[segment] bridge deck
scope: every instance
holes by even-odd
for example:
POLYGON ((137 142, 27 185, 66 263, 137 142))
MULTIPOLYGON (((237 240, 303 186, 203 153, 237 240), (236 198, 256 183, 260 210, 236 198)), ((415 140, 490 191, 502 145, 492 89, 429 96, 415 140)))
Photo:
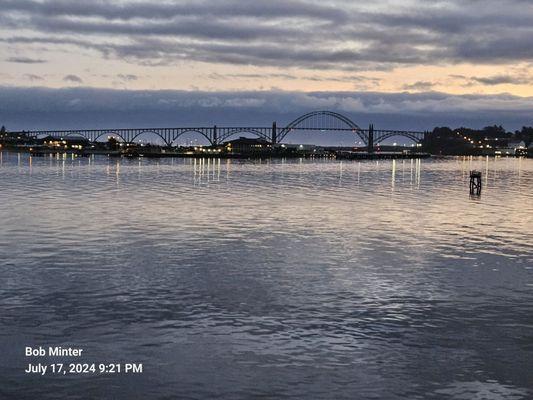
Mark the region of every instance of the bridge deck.
POLYGON ((81 136, 90 141, 95 142, 105 135, 116 135, 125 142, 132 143, 142 134, 151 133, 159 136, 170 147, 181 135, 192 132, 202 135, 212 144, 218 144, 232 136, 241 133, 251 133, 262 139, 275 143, 282 142, 289 133, 296 131, 353 132, 366 144, 370 147, 388 138, 395 136, 402 136, 419 143, 427 133, 418 131, 392 130, 375 130, 372 125, 367 129, 362 129, 346 116, 330 111, 314 111, 301 116, 284 127, 277 128, 275 122, 270 126, 199 126, 163 127, 121 128, 58 130, 39 130, 21 131, 12 133, 28 135, 34 137, 41 135, 49 135, 54 137, 81 136))

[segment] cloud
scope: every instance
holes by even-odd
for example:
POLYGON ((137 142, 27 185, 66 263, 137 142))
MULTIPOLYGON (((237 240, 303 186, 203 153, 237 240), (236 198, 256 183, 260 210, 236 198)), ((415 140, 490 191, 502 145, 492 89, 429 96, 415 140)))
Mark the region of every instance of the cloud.
POLYGON ((326 3, 312 0, 274 0, 266 2, 247 2, 238 0, 166 2, 150 2, 145 0, 108 3, 103 1, 81 2, 70 0, 0 0, 1 11, 0 24, 7 29, 2 40, 21 50, 24 44, 45 44, 51 49, 72 46, 99 51, 106 58, 126 59, 130 62, 146 65, 173 64, 184 61, 262 66, 291 67, 350 71, 388 69, 401 65, 430 65, 468 62, 493 64, 533 61, 533 48, 526 38, 533 37, 533 7, 530 2, 520 0, 498 1, 494 0, 478 1, 440 0, 436 2, 413 0, 396 5, 384 0, 364 4, 334 0, 326 3), (8 32, 27 31, 24 36, 9 36, 8 32))
POLYGON ((79 83, 77 84, 83 83, 83 81, 79 76, 71 74, 67 75, 63 78, 63 81, 68 82, 75 83, 79 83))
POLYGON ((271 18, 276 17, 305 17, 313 19, 319 19, 345 21, 347 16, 345 12, 331 5, 325 5, 311 2, 301 1, 272 0, 266 3, 256 2, 244 2, 237 0, 222 0, 215 3, 208 1, 184 1, 179 3, 163 2, 156 3, 144 1, 125 3, 111 3, 99 0, 83 3, 70 0, 55 1, 47 0, 43 1, 23 0, 1 0, 0 4, 5 12, 30 13, 43 16, 98 17, 107 20, 158 19, 165 19, 183 16, 192 16, 199 15, 217 17, 231 17, 235 16, 248 17, 256 17, 260 15, 271 18))
POLYGON ((218 125, 236 125, 267 126, 276 120, 282 125, 309 111, 323 109, 344 113, 360 126, 366 126, 371 122, 381 129, 404 129, 423 130, 445 125, 454 126, 468 125, 478 127, 494 124, 503 124, 509 129, 515 129, 525 125, 533 125, 533 97, 526 98, 508 95, 466 95, 460 96, 434 92, 409 93, 343 92, 315 92, 311 93, 278 91, 222 92, 121 90, 77 88, 53 89, 0 87, 0 119, 12 129, 49 128, 90 128, 124 126, 180 126, 193 124, 205 126, 218 125))
POLYGON ((45 79, 42 76, 34 74, 25 74, 24 77, 30 81, 32 82, 37 81, 42 81, 45 79))
POLYGON ((492 86, 496 85, 507 84, 519 85, 530 84, 533 80, 531 77, 522 76, 502 75, 493 75, 495 76, 481 77, 472 77, 471 80, 472 81, 486 85, 492 86))
POLYGON ((487 86, 510 85, 530 85, 533 81, 533 75, 531 75, 528 68, 526 68, 510 73, 485 76, 469 76, 454 74, 449 75, 449 78, 462 82, 464 87, 469 87, 483 85, 487 86))
POLYGON ((261 107, 266 104, 266 99, 256 98, 251 97, 245 98, 235 97, 237 98, 231 98, 224 101, 223 105, 229 107, 236 108, 240 108, 261 107))
POLYGON ((117 77, 118 78, 123 81, 135 81, 139 78, 138 77, 137 75, 129 74, 118 74, 117 77))
POLYGON ((258 80, 275 79, 294 80, 301 79, 296 75, 292 74, 280 73, 249 73, 231 74, 233 73, 225 74, 215 73, 208 74, 207 77, 208 79, 215 80, 241 79, 248 80, 258 80))
POLYGON ((434 83, 427 81, 417 81, 417 82, 410 84, 405 84, 403 87, 404 90, 426 91, 427 91, 431 89, 436 85, 434 83))
POLYGON ((33 64, 47 63, 46 62, 46 60, 29 58, 25 57, 11 57, 5 60, 8 62, 13 63, 33 64))

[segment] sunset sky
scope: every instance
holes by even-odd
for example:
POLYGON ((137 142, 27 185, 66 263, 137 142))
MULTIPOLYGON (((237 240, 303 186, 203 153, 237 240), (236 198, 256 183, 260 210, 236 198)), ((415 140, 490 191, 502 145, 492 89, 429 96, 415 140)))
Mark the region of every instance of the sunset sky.
MULTIPOLYGON (((154 119, 173 110, 175 118, 181 118, 193 109, 195 118, 227 110, 250 109, 255 116, 264 111, 270 118, 280 114, 322 108, 354 113, 366 121, 373 115, 387 115, 383 122, 388 126, 405 124, 407 116, 423 115, 414 125, 467 122, 480 125, 501 122, 514 127, 533 123, 533 5, 527 0, 439 1, 407 0, 362 2, 346 1, 296 1, 280 0, 258 1, 140 1, 0 0, 0 118, 18 126, 20 113, 32 117, 44 112, 82 112, 84 105, 93 110, 106 99, 106 109, 154 108, 154 102, 161 104, 146 118, 154 119), (134 105, 123 104, 128 94, 151 99, 145 108, 137 98, 134 105)), ((172 118, 161 122, 175 122, 172 118)))

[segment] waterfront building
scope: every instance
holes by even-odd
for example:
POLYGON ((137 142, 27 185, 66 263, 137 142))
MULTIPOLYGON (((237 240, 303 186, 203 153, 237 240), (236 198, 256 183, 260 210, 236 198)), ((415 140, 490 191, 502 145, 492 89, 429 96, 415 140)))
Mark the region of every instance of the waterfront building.
POLYGON ((494 149, 494 154, 504 156, 512 156, 525 155, 527 152, 527 148, 524 141, 508 141, 506 146, 498 147, 494 149))
POLYGON ((69 136, 62 138, 49 135, 45 137, 40 139, 36 139, 36 145, 41 145, 46 146, 52 148, 77 149, 81 149, 86 147, 90 144, 89 140, 83 137, 77 136, 69 136))
POLYGON ((271 151, 272 147, 270 143, 264 139, 240 137, 240 138, 225 142, 224 147, 227 153, 236 154, 247 154, 268 153, 271 151))

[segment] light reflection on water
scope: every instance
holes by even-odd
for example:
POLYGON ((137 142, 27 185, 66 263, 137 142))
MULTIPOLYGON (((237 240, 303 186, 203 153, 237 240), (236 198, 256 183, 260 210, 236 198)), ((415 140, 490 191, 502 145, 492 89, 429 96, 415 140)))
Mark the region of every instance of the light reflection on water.
POLYGON ((500 399, 526 399, 532 397, 533 344, 533 159, 467 158, 354 162, 313 160, 245 161, 213 159, 133 159, 50 157, 29 159, 28 155, 0 152, 0 277, 1 397, 24 398, 265 398, 500 399), (20 372, 28 364, 22 353, 25 345, 83 346, 87 355, 83 362, 144 362, 143 376, 27 377, 20 372), (481 197, 469 197, 468 176, 471 169, 483 170, 485 184, 481 197))

